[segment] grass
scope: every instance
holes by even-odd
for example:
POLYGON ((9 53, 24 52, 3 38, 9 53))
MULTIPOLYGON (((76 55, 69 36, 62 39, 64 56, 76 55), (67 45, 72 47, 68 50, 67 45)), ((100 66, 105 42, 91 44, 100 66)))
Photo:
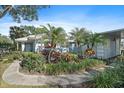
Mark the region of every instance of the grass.
POLYGON ((9 62, 0 61, 0 88, 46 88, 51 86, 45 86, 47 85, 41 86, 27 86, 17 85, 13 85, 9 84, 2 80, 2 76, 4 72, 8 67, 8 66, 12 64, 9 62))
POLYGON ((114 68, 111 68, 107 69, 103 72, 102 72, 94 77, 93 84, 94 82, 94 87, 101 88, 113 88, 118 87, 116 88, 124 87, 124 62, 116 62, 114 66, 114 68))

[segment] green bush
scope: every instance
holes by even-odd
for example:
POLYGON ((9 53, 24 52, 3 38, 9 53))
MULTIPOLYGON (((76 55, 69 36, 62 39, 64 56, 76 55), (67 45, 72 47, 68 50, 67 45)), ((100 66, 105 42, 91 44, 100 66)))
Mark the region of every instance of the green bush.
POLYGON ((45 62, 45 60, 41 54, 34 53, 30 52, 26 52, 22 54, 23 59, 21 63, 20 64, 22 68, 27 69, 30 73, 31 69, 33 71, 37 71, 37 68, 39 68, 40 64, 44 62, 45 62))
POLYGON ((104 62, 102 60, 94 59, 87 59, 89 58, 82 60, 83 64, 82 65, 87 69, 95 66, 99 66, 104 65, 104 62))
POLYGON ((103 62, 95 59, 86 59, 81 62, 77 63, 76 62, 74 63, 69 63, 64 61, 63 63, 63 61, 56 64, 43 64, 45 65, 41 67, 46 67, 42 69, 42 72, 45 72, 47 74, 54 75, 63 74, 72 73, 82 70, 86 70, 84 69, 90 68, 94 66, 97 66, 103 64, 103 62))
POLYGON ((79 66, 79 65, 75 63, 70 64, 66 62, 61 62, 57 64, 46 64, 42 70, 44 71, 41 71, 47 73, 45 74, 54 75, 62 74, 65 73, 63 74, 70 73, 74 72, 81 69, 77 67, 79 66), (46 67, 45 68, 45 66, 46 66, 46 67), (78 68, 78 69, 77 70, 77 68, 78 68))
POLYGON ((94 59, 84 59, 83 61, 79 62, 69 62, 62 60, 60 62, 56 63, 45 63, 45 61, 42 55, 42 58, 41 55, 29 53, 27 53, 22 56, 24 57, 23 60, 20 65, 21 65, 22 68, 26 69, 30 72, 31 71, 38 72, 50 75, 57 75, 62 74, 73 73, 81 70, 85 70, 87 68, 94 67, 92 66, 97 66, 103 64, 103 61, 98 60, 94 59))
POLYGON ((120 56, 119 56, 114 60, 117 61, 124 62, 124 56, 122 55, 120 56))
POLYGON ((36 53, 30 52, 23 52, 22 55, 23 58, 31 58, 33 60, 38 59, 42 56, 41 55, 36 53))
POLYGON ((9 54, 12 56, 13 60, 17 60, 22 58, 22 52, 17 51, 13 51, 15 52, 12 52, 12 54, 9 54))
POLYGON ((3 58, 5 57, 6 58, 13 58, 15 60, 21 58, 22 56, 21 52, 17 51, 14 51, 10 52, 10 53, 5 55, 3 58))
POLYGON ((124 62, 117 62, 115 68, 107 69, 105 69, 107 70, 103 72, 98 74, 99 75, 94 76, 93 83, 94 83, 94 87, 103 88, 107 88, 120 87, 124 87, 124 62))
POLYGON ((101 73, 94 77, 95 85, 95 87, 104 88, 113 88, 116 84, 119 79, 118 75, 115 71, 111 70, 107 71, 101 73))

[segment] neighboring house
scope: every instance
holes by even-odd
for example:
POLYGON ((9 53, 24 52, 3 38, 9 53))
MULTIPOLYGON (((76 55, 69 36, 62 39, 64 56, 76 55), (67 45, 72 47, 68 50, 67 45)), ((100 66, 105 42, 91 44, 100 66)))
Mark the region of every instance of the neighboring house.
POLYGON ((21 51, 32 52, 40 51, 38 50, 41 48, 43 48, 43 44, 42 46, 41 41, 42 36, 40 35, 29 35, 29 36, 21 38, 19 38, 15 40, 17 43, 17 44, 21 43, 21 51))
MULTIPOLYGON (((16 39, 15 41, 17 42, 17 47, 19 43, 20 45, 21 43, 21 51, 30 52, 39 52, 43 50, 44 48, 44 44, 42 39, 42 35, 29 35, 29 36, 16 39)), ((56 48, 57 51, 65 52, 69 51, 68 48, 62 47, 59 45, 57 45, 56 48)), ((48 41, 46 38, 44 41, 48 41)))
MULTIPOLYGON (((121 49, 120 51, 121 39, 123 39, 124 37, 124 29, 118 29, 116 30, 108 31, 100 33, 101 34, 105 36, 106 43, 104 44, 99 44, 95 47, 94 48, 95 52, 96 50, 96 55, 94 55, 98 58, 106 59, 109 58, 114 57, 121 54, 121 49)), ((22 51, 31 51, 35 52, 40 50, 39 47, 42 49, 44 48, 44 44, 40 42, 42 41, 41 38, 42 38, 41 35, 36 35, 38 36, 32 35, 25 37, 16 39, 16 40, 19 44, 20 42, 22 46, 22 51)), ((76 48, 75 43, 73 40, 69 40, 69 45, 67 50, 71 52, 76 52, 76 48)), ((86 46, 82 46, 81 49, 82 54, 86 49, 86 46)))

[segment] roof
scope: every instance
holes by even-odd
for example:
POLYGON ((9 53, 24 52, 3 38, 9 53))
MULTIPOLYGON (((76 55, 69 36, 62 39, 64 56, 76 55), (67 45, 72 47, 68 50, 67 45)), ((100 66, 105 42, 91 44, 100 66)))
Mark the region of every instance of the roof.
POLYGON ((117 29, 108 31, 102 32, 99 33, 101 34, 108 34, 113 33, 120 32, 124 31, 124 28, 120 29, 117 29))
POLYGON ((42 37, 42 35, 38 34, 40 35, 30 35, 26 37, 18 38, 14 40, 17 42, 30 42, 36 40, 40 40, 42 37))

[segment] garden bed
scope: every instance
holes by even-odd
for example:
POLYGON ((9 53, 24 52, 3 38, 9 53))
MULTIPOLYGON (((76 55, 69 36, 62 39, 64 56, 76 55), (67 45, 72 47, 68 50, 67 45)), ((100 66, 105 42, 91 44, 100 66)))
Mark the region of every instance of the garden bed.
POLYGON ((88 70, 95 68, 100 68, 105 66, 105 64, 102 60, 94 59, 87 58, 85 59, 81 59, 77 61, 72 60, 70 61, 60 60, 59 62, 55 63, 46 63, 43 57, 44 56, 42 56, 38 54, 31 54, 33 53, 24 55, 24 57, 21 63, 20 64, 20 72, 27 74, 33 74, 37 75, 35 74, 42 75, 55 75, 70 74, 76 74, 81 73, 88 70))

